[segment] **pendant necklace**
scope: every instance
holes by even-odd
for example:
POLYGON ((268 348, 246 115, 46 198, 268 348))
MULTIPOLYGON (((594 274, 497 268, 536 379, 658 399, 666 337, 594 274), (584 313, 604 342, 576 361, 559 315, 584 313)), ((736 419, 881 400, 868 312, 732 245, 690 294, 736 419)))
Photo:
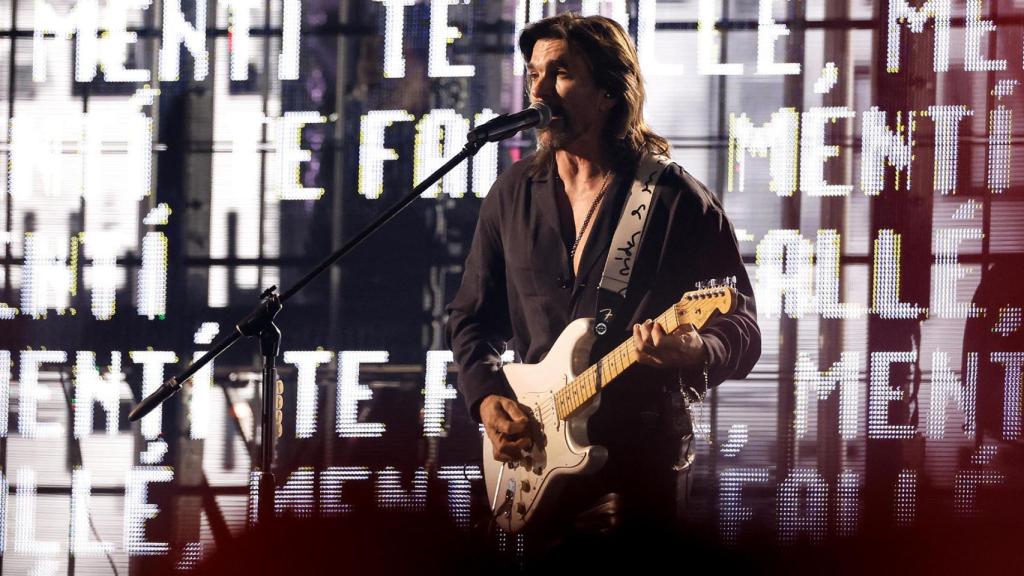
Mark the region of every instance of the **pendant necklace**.
POLYGON ((580 242, 589 224, 598 205, 606 192, 610 177, 611 170, 605 176, 601 190, 592 203, 584 220, 582 227, 575 240, 569 254, 570 267, 573 267, 574 257, 580 242))

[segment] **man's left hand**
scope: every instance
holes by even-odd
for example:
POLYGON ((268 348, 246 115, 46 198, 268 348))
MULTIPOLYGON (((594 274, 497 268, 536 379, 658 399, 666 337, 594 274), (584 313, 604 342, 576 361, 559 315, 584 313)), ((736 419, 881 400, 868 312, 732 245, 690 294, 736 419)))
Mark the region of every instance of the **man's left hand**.
POLYGON ((635 324, 633 328, 633 340, 638 352, 638 362, 658 367, 691 369, 702 366, 707 360, 707 351, 700 335, 691 324, 684 325, 675 333, 667 333, 660 324, 649 319, 642 324, 635 324))

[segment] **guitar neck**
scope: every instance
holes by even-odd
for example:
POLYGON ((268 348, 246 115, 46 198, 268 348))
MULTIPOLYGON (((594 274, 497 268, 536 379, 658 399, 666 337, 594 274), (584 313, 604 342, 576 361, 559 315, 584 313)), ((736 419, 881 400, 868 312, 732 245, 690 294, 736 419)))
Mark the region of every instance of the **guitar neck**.
MULTIPOLYGON (((590 366, 555 394, 555 402, 558 415, 563 420, 571 415, 632 366, 638 362, 638 355, 633 339, 629 338, 603 357, 596 363, 590 366)), ((686 314, 682 304, 676 304, 665 311, 654 320, 669 334, 680 327, 681 320, 686 314)), ((703 318, 692 322, 698 328, 703 325, 703 318)))

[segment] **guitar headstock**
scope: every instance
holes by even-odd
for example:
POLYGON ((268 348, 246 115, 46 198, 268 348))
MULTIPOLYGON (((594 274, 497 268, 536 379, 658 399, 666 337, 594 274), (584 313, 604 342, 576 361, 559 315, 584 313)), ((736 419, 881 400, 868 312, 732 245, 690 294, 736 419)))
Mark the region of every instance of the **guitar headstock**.
POLYGON ((736 291, 733 286, 725 285, 714 285, 685 293, 675 307, 676 318, 678 325, 692 324, 699 329, 716 313, 727 314, 734 310, 736 303, 736 291))

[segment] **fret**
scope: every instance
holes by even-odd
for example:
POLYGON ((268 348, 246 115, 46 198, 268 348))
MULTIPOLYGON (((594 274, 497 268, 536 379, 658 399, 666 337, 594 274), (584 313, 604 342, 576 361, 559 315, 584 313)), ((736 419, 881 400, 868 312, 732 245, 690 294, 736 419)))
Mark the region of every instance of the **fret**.
POLYGON ((612 371, 613 375, 605 383, 606 387, 613 379, 618 377, 622 372, 622 367, 619 361, 618 355, 616 353, 616 349, 613 349, 606 357, 609 363, 612 367, 612 371))
MULTIPOLYGON (((639 362, 639 354, 630 336, 596 363, 585 370, 555 393, 556 409, 561 419, 566 419, 632 366, 639 362)), ((699 328, 717 308, 725 314, 732 303, 731 293, 707 289, 685 294, 684 298, 654 318, 669 334, 679 329, 683 324, 688 322, 699 328)))
POLYGON ((666 332, 670 333, 676 329, 675 322, 671 321, 674 314, 670 314, 671 309, 663 313, 659 318, 659 322, 665 330, 666 332))
POLYGON ((678 304, 673 307, 672 314, 672 318, 677 329, 681 323, 681 318, 686 315, 687 311, 684 304, 678 304))

